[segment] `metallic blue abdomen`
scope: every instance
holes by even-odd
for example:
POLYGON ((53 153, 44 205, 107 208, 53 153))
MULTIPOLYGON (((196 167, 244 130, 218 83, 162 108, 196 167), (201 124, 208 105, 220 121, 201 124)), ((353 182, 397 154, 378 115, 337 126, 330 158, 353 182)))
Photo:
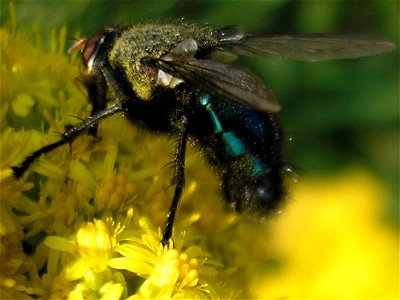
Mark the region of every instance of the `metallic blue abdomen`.
POLYGON ((284 163, 281 152, 282 136, 281 128, 274 114, 266 112, 255 111, 245 106, 237 104, 231 101, 226 101, 219 99, 214 99, 206 93, 200 98, 198 111, 196 111, 197 120, 193 122, 189 130, 192 135, 196 136, 204 148, 210 162, 219 169, 222 182, 222 188, 229 206, 238 211, 251 210, 262 213, 275 208, 283 196, 283 175, 284 163))

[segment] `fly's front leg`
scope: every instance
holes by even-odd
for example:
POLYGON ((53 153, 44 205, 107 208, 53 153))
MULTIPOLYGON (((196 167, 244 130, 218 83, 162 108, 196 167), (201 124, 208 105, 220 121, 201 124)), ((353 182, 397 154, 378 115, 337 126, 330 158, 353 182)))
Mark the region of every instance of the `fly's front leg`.
POLYGON ((173 198, 166 222, 165 222, 162 240, 161 241, 163 245, 167 245, 172 237, 173 225, 177 208, 181 197, 185 179, 184 178, 184 169, 186 146, 188 134, 187 129, 187 125, 188 121, 186 116, 182 116, 180 122, 180 127, 178 139, 178 143, 175 158, 175 171, 174 176, 175 190, 173 198))
POLYGON ((20 178, 25 172, 28 168, 37 158, 43 154, 47 153, 64 144, 68 143, 72 141, 80 134, 86 129, 91 128, 97 124, 100 120, 108 117, 124 110, 121 104, 117 104, 108 109, 102 110, 95 113, 90 116, 81 123, 73 127, 68 130, 62 135, 62 139, 56 142, 43 147, 30 155, 18 166, 12 167, 13 171, 15 177, 20 178))

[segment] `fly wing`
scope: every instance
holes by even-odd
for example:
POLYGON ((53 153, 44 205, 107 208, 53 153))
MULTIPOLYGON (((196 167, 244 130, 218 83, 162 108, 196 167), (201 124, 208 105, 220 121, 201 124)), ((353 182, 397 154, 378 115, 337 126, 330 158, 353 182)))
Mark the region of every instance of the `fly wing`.
POLYGON ((236 53, 247 56, 261 58, 272 58, 270 57, 280 58, 303 61, 321 61, 337 59, 347 59, 373 55, 391 51, 396 48, 395 44, 385 40, 369 37, 353 35, 338 35, 320 34, 298 35, 255 36, 250 36, 229 33, 232 38, 226 38, 227 34, 219 31, 220 40, 223 46, 230 48, 236 53))
POLYGON ((280 107, 273 93, 267 89, 261 80, 255 75, 248 70, 231 65, 216 61, 207 59, 197 59, 192 56, 171 53, 155 61, 155 65, 159 68, 168 73, 184 80, 206 91, 211 94, 225 99, 232 100, 250 107, 257 110, 275 112, 279 111, 280 107))

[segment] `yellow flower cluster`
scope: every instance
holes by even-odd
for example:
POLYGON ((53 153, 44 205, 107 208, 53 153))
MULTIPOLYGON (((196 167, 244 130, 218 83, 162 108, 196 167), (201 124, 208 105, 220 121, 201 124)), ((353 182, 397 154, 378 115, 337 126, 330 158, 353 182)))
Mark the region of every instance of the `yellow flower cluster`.
POLYGON ((385 214, 384 208, 389 195, 382 188, 383 184, 365 171, 358 168, 353 168, 336 177, 302 179, 302 183, 293 189, 293 200, 285 210, 284 217, 279 219, 273 226, 269 242, 271 247, 268 256, 276 259, 283 265, 274 268, 271 272, 253 283, 255 288, 253 298, 320 299, 399 299, 399 274, 398 261, 399 257, 398 234, 394 226, 389 226, 389 222, 384 220, 385 214))
MULTIPOLYGON (((108 217, 105 221, 97 220, 81 225, 76 235, 68 239, 56 236, 48 236, 44 242, 51 250, 49 257, 58 257, 54 265, 61 264, 56 269, 62 270, 60 277, 70 282, 74 282, 75 286, 70 286, 69 299, 91 299, 95 298, 108 299, 125 299, 128 295, 127 285, 133 282, 126 282, 132 275, 125 279, 123 270, 136 274, 136 278, 143 278, 142 283, 137 292, 130 295, 129 299, 154 298, 163 298, 168 299, 173 297, 196 298, 219 298, 212 286, 203 278, 216 276, 215 264, 208 260, 209 254, 202 251, 200 247, 194 246, 179 250, 171 246, 164 246, 160 243, 161 235, 157 234, 146 219, 142 218, 139 222, 140 226, 134 224, 134 214, 131 208, 122 224, 115 224, 112 219, 108 217), (203 275, 200 279, 199 274, 203 275)), ((177 244, 184 243, 184 234, 177 238, 177 244)))

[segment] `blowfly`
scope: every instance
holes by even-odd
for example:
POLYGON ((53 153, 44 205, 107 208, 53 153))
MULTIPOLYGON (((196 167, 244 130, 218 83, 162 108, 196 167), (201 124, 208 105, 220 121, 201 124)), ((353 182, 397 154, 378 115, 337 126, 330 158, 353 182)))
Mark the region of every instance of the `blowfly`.
POLYGON ((16 177, 20 177, 39 156, 72 141, 85 131, 95 136, 99 121, 122 112, 130 121, 157 133, 167 133, 177 137, 174 176, 175 190, 163 233, 162 243, 167 244, 171 238, 175 213, 184 187, 185 151, 189 136, 196 141, 219 176, 224 197, 229 207, 237 211, 248 210, 263 214, 276 209, 284 196, 283 179, 287 164, 282 154, 283 133, 276 114, 281 109, 275 96, 255 74, 245 68, 233 63, 234 57, 241 55, 258 58, 279 58, 312 62, 339 59, 348 59, 387 52, 396 48, 393 43, 380 39, 361 36, 343 36, 322 34, 302 35, 264 35, 246 34, 236 26, 219 29, 181 21, 169 23, 160 23, 110 27, 102 29, 89 38, 78 41, 70 51, 82 51, 81 75, 88 92, 88 101, 94 106, 90 116, 79 124, 65 131, 60 140, 35 151, 18 166, 13 168, 16 177))

